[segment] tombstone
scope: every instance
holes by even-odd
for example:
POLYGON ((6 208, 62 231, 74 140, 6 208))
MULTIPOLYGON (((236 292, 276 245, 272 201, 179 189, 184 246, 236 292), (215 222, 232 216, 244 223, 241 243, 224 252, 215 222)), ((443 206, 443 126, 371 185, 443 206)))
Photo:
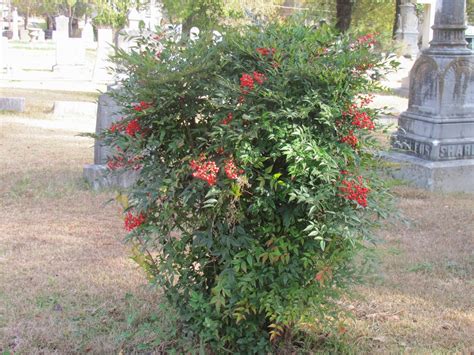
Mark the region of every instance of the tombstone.
POLYGON ((8 67, 8 39, 5 37, 1 36, 0 39, 0 72, 4 70, 4 69, 8 67))
POLYGON ((69 18, 65 16, 62 15, 60 16, 55 17, 56 29, 53 33, 53 40, 55 40, 63 38, 69 38, 69 18))
POLYGON ((468 28, 466 31, 466 39, 468 43, 468 48, 472 51, 474 51, 474 26, 468 26, 468 28))
MULTIPOLYGON (((112 155, 109 148, 103 145, 100 140, 96 140, 94 146, 94 164, 85 165, 83 169, 83 175, 95 191, 103 188, 116 187, 121 187, 126 188, 132 185, 136 180, 137 176, 137 172, 127 172, 116 175, 109 174, 106 165, 108 157, 112 155)), ((112 98, 111 93, 120 89, 116 86, 108 86, 107 92, 99 96, 97 111, 96 130, 96 134, 100 134, 104 130, 110 128, 113 123, 121 119, 121 106, 112 98)))
POLYGON ((425 49, 429 47, 429 42, 432 40, 433 36, 432 26, 434 25, 434 20, 435 16, 434 12, 436 7, 436 0, 417 0, 417 3, 423 5, 423 21, 421 30, 422 44, 421 49, 425 49))
POLYGON ((158 4, 156 0, 155 0, 150 0, 149 7, 149 12, 148 29, 151 31, 156 31, 156 27, 160 27, 163 16, 163 9, 162 11, 163 6, 160 1, 158 4))
POLYGON ((394 173, 396 177, 408 180, 418 186, 433 190, 474 192, 474 53, 467 48, 465 38, 466 0, 438 0, 437 4, 433 38, 428 49, 422 52, 411 71, 410 76, 409 107, 399 118, 399 128, 392 138, 392 146, 400 151, 388 154, 388 159, 400 163, 400 169, 394 173))
POLYGON ((69 38, 61 37, 56 40, 56 63, 53 67, 53 71, 60 72, 67 74, 72 73, 83 72, 86 70, 85 65, 85 45, 81 38, 69 38))
POLYGON ((419 52, 418 45, 418 18, 417 18, 415 5, 409 0, 402 0, 402 4, 400 6, 400 14, 398 19, 399 23, 398 28, 396 35, 397 40, 402 44, 403 55, 412 58, 416 58, 419 52))
POLYGON ((45 40, 45 33, 42 29, 41 31, 38 31, 37 35, 38 33, 37 41, 42 42, 46 41, 45 40))
POLYGON ((94 41, 94 36, 93 27, 90 21, 91 20, 87 20, 82 30, 82 32, 81 37, 87 49, 88 48, 94 48, 96 47, 96 43, 94 41))
POLYGON ((7 111, 24 112, 25 108, 25 98, 21 97, 1 97, 0 100, 0 111, 7 111))
POLYGON ((200 32, 199 28, 195 27, 192 27, 190 30, 190 35, 189 33, 190 39, 193 42, 198 41, 200 32))
POLYGON ((93 75, 93 81, 101 83, 111 83, 113 80, 113 75, 109 72, 109 68, 112 64, 109 60, 110 55, 113 54, 113 30, 109 28, 98 28, 98 36, 96 58, 93 75))
POLYGON ((135 31, 139 31, 140 21, 142 21, 143 20, 141 14, 134 8, 129 12, 128 17, 128 29, 131 30, 135 31))
POLYGON ((18 32, 20 32, 20 40, 23 41, 27 41, 27 42, 31 41, 31 36, 30 38, 29 30, 25 29, 22 29, 18 32))
POLYGON ((13 31, 12 40, 19 40, 19 36, 18 19, 18 13, 16 8, 14 8, 12 12, 12 16, 11 29, 12 33, 13 31))

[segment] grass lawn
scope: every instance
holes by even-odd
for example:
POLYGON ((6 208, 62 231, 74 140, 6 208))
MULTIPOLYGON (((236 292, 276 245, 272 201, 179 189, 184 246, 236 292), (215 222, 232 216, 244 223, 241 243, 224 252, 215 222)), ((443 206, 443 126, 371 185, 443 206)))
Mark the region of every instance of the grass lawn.
MULTIPOLYGON (((32 102, 26 113, 19 115, 0 113, 0 247, 0 354, 46 354, 91 353, 96 354, 142 352, 179 348, 181 340, 174 336, 175 326, 174 313, 161 304, 159 292, 148 286, 143 274, 129 258, 129 248, 121 242, 124 234, 119 206, 104 203, 114 196, 113 192, 93 193, 82 180, 82 166, 93 161, 93 140, 76 135, 85 129, 72 121, 53 120, 47 110, 54 100, 94 101, 90 95, 53 92, 34 93, 23 90, 22 95, 32 102)), ((354 318, 346 322, 347 333, 338 337, 332 337, 326 348, 338 352, 367 353, 468 353, 474 350, 474 200, 473 195, 452 195, 432 194, 410 188, 398 187, 394 191, 405 220, 385 227, 380 233, 380 243, 377 249, 380 265, 367 284, 354 289, 356 296, 344 304, 354 312, 354 318)), ((92 131, 96 122, 89 122, 88 126, 92 131)))

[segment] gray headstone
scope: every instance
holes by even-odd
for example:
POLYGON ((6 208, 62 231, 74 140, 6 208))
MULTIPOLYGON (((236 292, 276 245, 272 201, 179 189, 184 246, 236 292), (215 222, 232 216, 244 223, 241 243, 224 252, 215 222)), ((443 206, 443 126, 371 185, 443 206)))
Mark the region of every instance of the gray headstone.
POLYGON ((25 108, 25 98, 15 97, 3 97, 5 98, 0 98, 0 111, 7 111, 24 112, 25 108))
POLYGON ((397 39, 402 45, 403 55, 413 58, 416 58, 419 52, 418 45, 418 19, 415 6, 410 0, 402 0, 402 4, 400 6, 400 14, 397 35, 397 39))
MULTIPOLYGON (((426 182, 426 184, 433 184, 446 191, 470 191, 474 190, 473 166, 474 158, 474 54, 466 47, 465 32, 465 0, 438 0, 433 37, 430 48, 424 51, 416 62, 410 73, 409 109, 400 116, 398 132, 393 136, 392 145, 406 153, 432 163, 423 165, 423 169, 429 169, 430 173, 424 174, 434 179, 440 176, 445 161, 457 161, 457 166, 466 166, 458 171, 465 173, 470 172, 469 178, 453 180, 449 183, 457 186, 447 186, 426 182), (469 182, 469 187, 460 183, 469 182)), ((410 159, 410 165, 417 162, 410 159)))
MULTIPOLYGON (((111 125, 122 117, 121 111, 121 107, 117 103, 109 94, 105 93, 99 96, 97 109, 96 128, 96 133, 99 134, 104 130, 110 128, 111 125)), ((94 164, 104 164, 107 162, 107 158, 110 154, 109 148, 104 146, 99 140, 96 140, 94 148, 94 164)))
MULTIPOLYGON (((119 187, 126 188, 132 186, 136 181, 138 174, 136 171, 130 171, 111 174, 106 165, 108 158, 111 154, 110 149, 102 144, 100 140, 96 140, 94 147, 94 164, 85 165, 83 171, 83 177, 87 180, 94 190, 113 187, 119 187)), ((97 108, 96 129, 96 133, 99 134, 104 130, 110 128, 113 123, 117 121, 122 117, 121 108, 115 100, 107 93, 100 95, 97 108)), ((108 89, 109 93, 113 90, 110 86, 108 89)))

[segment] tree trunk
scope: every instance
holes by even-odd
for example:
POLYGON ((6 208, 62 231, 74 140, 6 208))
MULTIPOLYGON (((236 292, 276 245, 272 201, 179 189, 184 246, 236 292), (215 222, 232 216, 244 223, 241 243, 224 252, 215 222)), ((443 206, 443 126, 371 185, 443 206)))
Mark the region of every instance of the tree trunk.
POLYGON ((73 10, 71 6, 69 6, 68 9, 68 18, 69 16, 68 29, 70 39, 72 36, 73 38, 73 23, 72 25, 73 19, 73 10))
POLYGON ((400 7, 402 0, 396 0, 395 5, 395 16, 393 26, 392 36, 394 40, 396 38, 396 34, 398 29, 400 12, 400 7))
POLYGON ((27 7, 25 12, 24 21, 24 29, 26 30, 28 26, 28 21, 29 17, 30 9, 31 8, 27 7))
POLYGON ((337 17, 337 21, 336 26, 341 32, 345 32, 349 29, 351 22, 353 6, 353 0, 337 0, 336 7, 337 17))

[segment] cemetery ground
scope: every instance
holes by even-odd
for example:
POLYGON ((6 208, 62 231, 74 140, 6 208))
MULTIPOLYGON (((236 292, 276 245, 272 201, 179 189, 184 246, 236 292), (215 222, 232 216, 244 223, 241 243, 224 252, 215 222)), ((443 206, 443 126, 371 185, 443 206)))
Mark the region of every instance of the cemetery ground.
MULTIPOLYGON (((94 130, 95 119, 79 117, 54 118, 50 110, 54 100, 95 101, 96 95, 76 93, 1 89, 0 95, 26 96, 28 110, 20 114, 0 112, 0 353, 43 354, 144 352, 193 346, 175 336, 176 324, 173 312, 164 306, 159 293, 148 285, 143 273, 130 258, 130 247, 122 242, 124 236, 120 208, 114 203, 105 203, 115 196, 113 190, 97 193, 90 190, 82 178, 82 167, 93 160, 93 139, 77 136, 81 132, 94 130)), ((420 353, 468 353, 474 350, 474 254, 474 200, 471 195, 430 193, 398 185, 393 190, 403 218, 387 224, 378 233, 380 240, 376 249, 380 265, 370 274, 366 285, 354 287, 354 297, 343 305, 353 312, 353 318, 346 319, 344 334, 320 334, 315 325, 308 325, 308 329, 324 350, 353 353, 395 352, 420 353)))

